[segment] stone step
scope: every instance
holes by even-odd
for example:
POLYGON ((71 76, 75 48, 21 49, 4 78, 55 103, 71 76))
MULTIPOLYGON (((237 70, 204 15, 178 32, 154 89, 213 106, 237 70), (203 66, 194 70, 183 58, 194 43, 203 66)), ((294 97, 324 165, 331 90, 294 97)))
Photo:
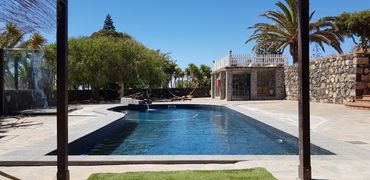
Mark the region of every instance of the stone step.
POLYGON ((362 98, 364 100, 370 100, 370 95, 363 95, 362 98))
POLYGON ((344 104, 346 105, 346 106, 358 108, 363 108, 370 109, 370 103, 355 102, 349 102, 344 104))
POLYGON ((356 99, 355 102, 364 103, 369 103, 370 105, 370 99, 356 99))

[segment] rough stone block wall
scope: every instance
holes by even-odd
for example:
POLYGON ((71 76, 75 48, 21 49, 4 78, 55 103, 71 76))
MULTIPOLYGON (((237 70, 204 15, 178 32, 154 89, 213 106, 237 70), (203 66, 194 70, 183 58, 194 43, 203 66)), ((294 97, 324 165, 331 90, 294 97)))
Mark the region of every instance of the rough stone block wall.
MULTIPOLYGON (((334 58, 328 58, 316 61, 312 61, 310 64, 310 96, 312 102, 329 103, 342 104, 348 102, 352 102, 357 98, 355 97, 366 93, 370 93, 370 79, 369 72, 370 74, 369 59, 365 57, 356 57, 352 55, 345 56, 341 56, 334 58)), ((298 79, 297 65, 292 65, 285 68, 285 79, 286 99, 291 100, 298 100, 298 89, 297 85, 298 79)))
POLYGON ((276 75, 276 98, 279 99, 284 99, 285 95, 286 97, 285 86, 285 75, 284 70, 283 68, 279 68, 278 70, 277 68, 276 75))
POLYGON ((362 57, 364 58, 356 58, 355 62, 357 66, 356 79, 356 95, 359 96, 366 95, 370 95, 370 61, 369 63, 370 58, 366 57, 362 57))
POLYGON ((221 99, 225 99, 226 97, 226 72, 221 72, 221 97, 220 95, 221 99))

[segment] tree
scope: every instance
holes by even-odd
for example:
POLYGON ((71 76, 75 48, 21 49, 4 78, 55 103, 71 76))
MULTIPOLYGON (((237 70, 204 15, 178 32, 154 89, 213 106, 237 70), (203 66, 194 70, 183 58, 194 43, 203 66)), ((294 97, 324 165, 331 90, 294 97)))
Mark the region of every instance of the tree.
POLYGON ((199 85, 199 77, 201 77, 199 68, 194 64, 192 63, 190 63, 186 69, 185 68, 185 72, 187 77, 188 84, 187 82, 189 88, 190 87, 199 87, 200 83, 199 85))
POLYGON ((188 67, 183 71, 185 72, 184 75, 180 74, 179 77, 186 75, 187 82, 186 87, 198 88, 201 87, 210 87, 210 83, 211 73, 212 71, 210 67, 203 64, 200 65, 200 67, 192 63, 188 65, 188 67))
POLYGON ((107 30, 114 31, 116 30, 112 19, 109 13, 106 17, 103 28, 103 30, 107 30))
POLYGON ((360 47, 361 48, 366 52, 370 45, 370 10, 364 10, 366 11, 362 11, 354 13, 349 13, 345 12, 336 17, 331 17, 331 18, 339 28, 339 32, 344 36, 352 38, 353 42, 359 46, 358 51, 360 47), (353 37, 359 37, 360 41, 360 43, 356 42, 355 38, 353 37))
MULTIPOLYGON (((161 87, 164 81, 167 80, 167 74, 164 73, 165 66, 168 60, 159 53, 157 51, 149 49, 140 43, 134 40, 129 40, 115 39, 104 37, 99 38, 83 37, 78 38, 73 38, 69 39, 69 59, 68 64, 69 72, 69 89, 76 89, 82 86, 91 87, 96 92, 107 87, 108 84, 123 84, 128 88, 156 88, 161 87)), ((46 59, 53 68, 55 73, 56 65, 56 44, 50 44, 45 47, 46 59)))
POLYGON ((255 54, 259 55, 274 54, 281 54, 283 53, 282 50, 279 50, 277 51, 273 48, 268 45, 266 45, 264 46, 254 50, 255 54))
POLYGON ((201 81, 201 87, 210 87, 210 83, 211 73, 212 71, 210 67, 203 64, 201 65, 200 66, 200 70, 201 74, 203 77, 201 81))
POLYGON ((186 75, 184 71, 182 69, 181 71, 178 75, 178 78, 181 78, 181 80, 179 83, 177 80, 176 87, 177 88, 184 88, 188 86, 184 83, 184 79, 186 75))
POLYGON ((131 39, 132 39, 132 37, 126 33, 118 32, 115 30, 115 26, 113 24, 113 20, 112 20, 110 15, 108 14, 106 17, 104 24, 103 29, 99 30, 98 32, 94 32, 91 36, 91 37, 96 38, 106 37, 111 38, 119 38, 124 40, 131 39))
POLYGON ((163 57, 168 57, 168 61, 167 59, 164 65, 164 72, 166 76, 166 78, 164 82, 164 87, 169 87, 170 84, 172 86, 171 80, 172 82, 173 78, 173 77, 177 67, 177 65, 175 61, 171 60, 169 56, 165 56, 163 57))
POLYGON ((0 31, 0 48, 11 48, 18 47, 21 43, 23 39, 24 35, 24 33, 13 24, 9 24, 9 23, 5 25, 5 28, 0 31))
MULTIPOLYGON (((69 59, 68 64, 69 72, 69 89, 75 89, 82 87, 91 87, 95 95, 101 89, 110 88, 112 84, 121 85, 121 88, 152 88, 167 87, 174 73, 173 69, 178 65, 172 60, 168 53, 161 53, 160 50, 153 50, 148 48, 125 33, 117 32, 113 29, 102 29, 88 37, 70 38, 68 42, 69 44, 69 59)), ((56 65, 56 44, 50 44, 45 47, 45 56, 50 65, 52 66, 55 73, 56 65)))
POLYGON ((114 38, 119 38, 123 40, 132 39, 134 39, 131 36, 125 33, 118 32, 110 30, 106 30, 102 29, 102 30, 97 31, 99 32, 95 32, 90 36, 93 38, 99 38, 103 37, 114 38))
MULTIPOLYGON (((257 23, 249 29, 255 29, 254 33, 249 37, 246 43, 256 40, 256 44, 254 47, 255 51, 266 46, 268 46, 269 51, 275 51, 277 52, 282 51, 289 46, 290 50, 290 54, 292 55, 294 64, 298 62, 298 0, 285 0, 286 4, 279 1, 275 5, 280 8, 280 10, 274 11, 268 11, 262 14, 261 16, 269 19, 275 22, 271 24, 267 23, 257 23)), ((334 48, 338 53, 342 53, 341 44, 343 41, 343 37, 338 34, 336 25, 327 18, 323 18, 309 25, 310 33, 309 37, 311 42, 316 43, 325 51, 324 44, 328 45, 334 48)), ((314 12, 310 14, 310 19, 312 19, 314 12)))
POLYGON ((44 44, 45 46, 46 40, 40 33, 34 33, 29 40, 25 42, 25 46, 33 49, 41 49, 44 44))
POLYGON ((31 35, 30 39, 26 41, 23 41, 24 37, 27 34, 22 31, 23 30, 18 29, 16 25, 7 23, 3 29, 0 29, 0 48, 28 48, 39 49, 46 43, 46 39, 39 33, 35 33, 31 35))
POLYGON ((178 83, 179 79, 179 77, 180 79, 183 73, 182 69, 180 67, 176 67, 173 77, 174 78, 174 82, 172 86, 172 87, 176 87, 177 88, 178 83))

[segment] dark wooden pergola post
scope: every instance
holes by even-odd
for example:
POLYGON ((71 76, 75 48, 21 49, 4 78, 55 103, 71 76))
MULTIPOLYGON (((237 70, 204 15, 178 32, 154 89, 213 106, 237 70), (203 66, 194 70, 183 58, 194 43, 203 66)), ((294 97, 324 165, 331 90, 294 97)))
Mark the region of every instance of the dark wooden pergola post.
POLYGON ((4 49, 0 49, 0 116, 4 115, 5 111, 4 113, 4 87, 5 89, 4 82, 4 73, 5 75, 4 68, 4 49))
POLYGON ((310 87, 309 80, 309 0, 299 0, 299 31, 298 54, 299 58, 298 69, 298 77, 299 103, 298 107, 299 111, 298 117, 299 121, 299 178, 303 180, 311 180, 311 170, 310 147, 310 96, 309 91, 310 87))
POLYGON ((20 58, 18 54, 17 54, 16 58, 14 60, 14 86, 17 91, 19 88, 19 64, 20 58))
POLYGON ((57 0, 57 169, 58 167, 57 176, 58 180, 69 180, 68 159, 68 89, 67 74, 68 60, 67 56, 68 42, 68 0, 57 0))

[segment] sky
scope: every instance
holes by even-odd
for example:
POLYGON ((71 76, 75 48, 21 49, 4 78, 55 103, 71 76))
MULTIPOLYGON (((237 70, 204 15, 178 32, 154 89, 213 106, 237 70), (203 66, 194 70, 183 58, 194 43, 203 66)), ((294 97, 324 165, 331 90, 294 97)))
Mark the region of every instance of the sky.
MULTIPOLYGON (((247 28, 258 22, 269 22, 258 16, 268 10, 276 10, 275 0, 103 0, 69 0, 69 37, 88 36, 102 28, 104 20, 107 14, 111 15, 117 31, 128 33, 146 46, 152 49, 159 49, 163 52, 171 52, 171 57, 175 60, 180 67, 184 68, 190 63, 211 65, 213 60, 217 60, 227 55, 231 49, 234 54, 252 54, 253 43, 245 44, 246 39, 254 32, 247 28)), ((367 0, 311 0, 310 9, 316 11, 313 21, 325 16, 334 16, 339 14, 344 11, 353 12, 370 8, 370 2, 367 0)), ((342 47, 345 52, 349 52, 354 45, 352 40, 346 40, 342 47)), ((325 54, 330 55, 334 54, 335 50, 327 46, 325 54)), ((55 42, 55 34, 48 34, 47 38, 49 42, 55 42)), ((288 48, 284 53, 289 53, 288 48)))

